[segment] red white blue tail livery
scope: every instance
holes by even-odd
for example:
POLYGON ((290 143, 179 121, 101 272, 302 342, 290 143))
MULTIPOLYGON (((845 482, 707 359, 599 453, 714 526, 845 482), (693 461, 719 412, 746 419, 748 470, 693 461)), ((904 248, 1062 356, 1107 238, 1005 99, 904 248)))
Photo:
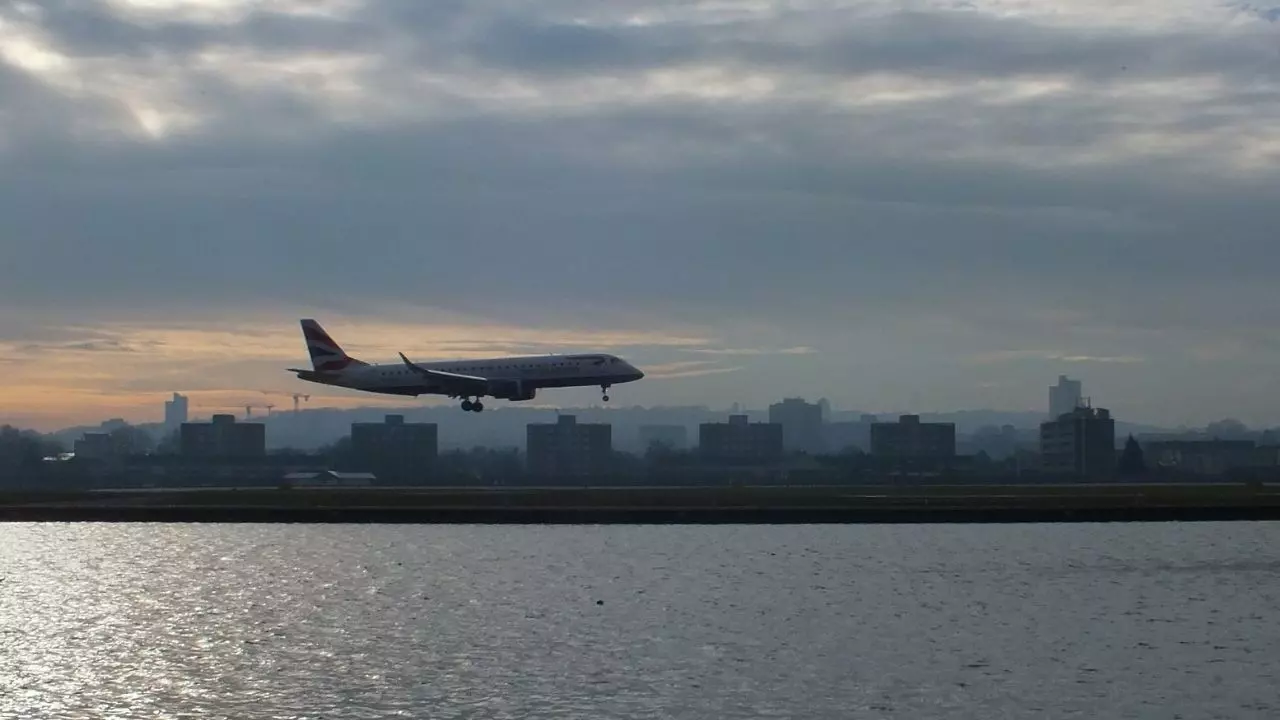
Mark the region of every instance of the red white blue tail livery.
POLYGON ((363 366, 367 364, 351 358, 324 330, 315 319, 302 319, 301 326, 314 371, 319 372, 334 372, 343 370, 353 366, 363 366))

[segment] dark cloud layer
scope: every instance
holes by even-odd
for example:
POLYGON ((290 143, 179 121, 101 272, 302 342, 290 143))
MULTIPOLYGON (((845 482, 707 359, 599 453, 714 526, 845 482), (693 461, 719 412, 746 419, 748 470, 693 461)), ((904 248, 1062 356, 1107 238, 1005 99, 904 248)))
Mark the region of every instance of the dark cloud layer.
MULTIPOLYGON (((869 12, 861 8, 770 12, 748 19, 684 22, 679 19, 645 24, 575 21, 573 16, 590 14, 592 4, 552 3, 545 6, 452 3, 371 3, 362 11, 343 17, 307 16, 254 8, 235 21, 215 24, 186 20, 129 20, 102 3, 52 0, 40 4, 40 25, 59 45, 85 57, 163 56, 177 60, 217 47, 246 47, 281 54, 301 51, 394 53, 405 48, 418 62, 488 67, 522 74, 577 75, 658 69, 692 63, 763 67, 844 74, 883 72, 953 77, 1065 74, 1095 80, 1118 80, 1130 76, 1182 76, 1206 73, 1271 77, 1274 70, 1273 31, 1266 27, 1248 28, 1227 38, 1185 29, 1143 29, 1119 26, 1088 29, 1047 25, 1040 21, 962 10, 909 10, 869 12)), ((1273 11, 1246 6, 1241 9, 1267 19, 1273 11)))
MULTIPOLYGON (((773 328, 779 347, 806 345, 907 381, 903 355, 922 351, 932 359, 910 373, 947 377, 942 356, 1054 346, 1040 355, 1138 357, 1240 340, 1254 357, 1280 355, 1268 332, 1280 319, 1271 298, 1278 157, 1275 26, 1267 23, 1057 21, 1047 16, 1002 17, 984 11, 835 9, 724 16, 685 2, 621 8, 599 3, 493 4, 381 2, 335 17, 252 12, 230 22, 120 14, 106 4, 64 0, 12 25, 67 59, 57 67, 12 55, 0 69, 0 217, 0 301, 62 323, 125 319, 138 312, 307 307, 376 312, 381 305, 435 307, 520 323, 589 325, 691 323, 715 330, 732 343, 773 328), (142 131, 147 114, 195 118, 170 130, 142 131)), ((19 323, 0 314, 0 336, 18 337, 19 323)), ((1115 363, 1109 379, 1134 371, 1115 363)))

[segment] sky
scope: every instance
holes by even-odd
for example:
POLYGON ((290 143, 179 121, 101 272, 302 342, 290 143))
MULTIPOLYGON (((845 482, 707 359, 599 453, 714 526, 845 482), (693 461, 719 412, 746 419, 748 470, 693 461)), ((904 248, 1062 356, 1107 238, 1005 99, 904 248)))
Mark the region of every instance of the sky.
MULTIPOLYGON (((620 353, 650 373, 643 382, 613 389, 618 404, 764 405, 785 396, 827 397, 836 408, 926 412, 967 408, 1046 409, 1048 387, 1061 373, 1084 380, 1086 394, 1122 419, 1174 426, 1234 417, 1253 425, 1280 424, 1280 201, 1280 7, 1220 0, 1038 0, 851 2, 521 0, 43 0, 0 4, 0 422, 45 429, 114 417, 154 422, 169 391, 189 392, 197 415, 315 390, 310 407, 367 405, 370 396, 309 386, 282 370, 306 361, 297 318, 316 317, 353 356, 378 361, 593 349, 620 353)), ((571 404, 599 397, 589 389, 557 392, 549 402, 571 404)))

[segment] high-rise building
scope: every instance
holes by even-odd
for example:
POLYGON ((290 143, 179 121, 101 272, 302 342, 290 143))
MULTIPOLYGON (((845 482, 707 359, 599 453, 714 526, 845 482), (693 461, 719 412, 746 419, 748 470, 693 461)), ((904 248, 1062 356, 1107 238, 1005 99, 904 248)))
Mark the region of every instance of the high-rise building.
POLYGON ((182 424, 188 422, 189 398, 178 393, 173 393, 172 399, 164 403, 164 432, 166 436, 177 432, 182 424))
POLYGON ((784 450, 790 452, 822 453, 825 449, 825 440, 823 428, 823 412, 821 404, 811 404, 800 398, 788 398, 769 407, 769 422, 782 425, 784 450))
POLYGON ((703 458, 711 462, 733 464, 752 464, 773 462, 782 458, 784 453, 783 436, 783 426, 777 423, 750 423, 747 415, 730 415, 728 423, 702 423, 699 428, 699 451, 703 458))
POLYGON ((353 423, 351 427, 351 449, 352 461, 359 471, 372 471, 379 479, 422 480, 430 470, 438 454, 438 426, 433 423, 405 423, 403 415, 386 415, 383 423, 353 423))
POLYGON ((1070 379, 1064 375, 1060 375, 1057 385, 1049 387, 1049 418, 1051 422, 1065 414, 1072 413, 1082 405, 1082 385, 1080 381, 1070 379))
POLYGON ((1107 409, 1085 407, 1077 407, 1073 412, 1063 414, 1040 425, 1041 467, 1045 473, 1094 478, 1111 477, 1117 468, 1114 421, 1107 409))
POLYGON ((234 415, 220 414, 212 416, 211 423, 183 423, 180 427, 180 451, 184 457, 208 459, 243 459, 265 457, 265 425, 258 423, 237 423, 234 415))
POLYGON ((529 472, 534 475, 553 477, 589 476, 607 472, 612 463, 612 425, 605 423, 578 423, 575 415, 560 415, 554 424, 527 424, 526 452, 529 472))

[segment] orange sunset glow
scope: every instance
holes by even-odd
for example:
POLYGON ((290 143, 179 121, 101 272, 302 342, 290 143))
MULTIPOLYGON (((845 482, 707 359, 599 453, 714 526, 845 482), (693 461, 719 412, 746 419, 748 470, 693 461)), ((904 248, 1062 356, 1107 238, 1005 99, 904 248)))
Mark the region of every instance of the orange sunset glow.
MULTIPOLYGON (((6 369, 0 382, 0 415, 8 422, 45 431, 117 417, 136 423, 159 421, 163 401, 174 391, 190 395, 192 416, 243 410, 245 405, 286 407, 292 403, 289 393, 309 393, 308 407, 402 406, 413 402, 432 403, 441 399, 388 398, 301 383, 284 370, 308 363, 296 320, 261 323, 130 323, 57 328, 60 342, 0 342, 0 356, 6 369)), ((569 330, 476 324, 416 324, 333 317, 323 322, 350 354, 376 362, 395 361, 397 351, 419 359, 478 358, 592 349, 660 348, 715 351, 707 337, 651 332, 569 330)), ((727 372, 737 369, 711 360, 678 360, 650 366, 651 378, 684 377, 727 372)))

